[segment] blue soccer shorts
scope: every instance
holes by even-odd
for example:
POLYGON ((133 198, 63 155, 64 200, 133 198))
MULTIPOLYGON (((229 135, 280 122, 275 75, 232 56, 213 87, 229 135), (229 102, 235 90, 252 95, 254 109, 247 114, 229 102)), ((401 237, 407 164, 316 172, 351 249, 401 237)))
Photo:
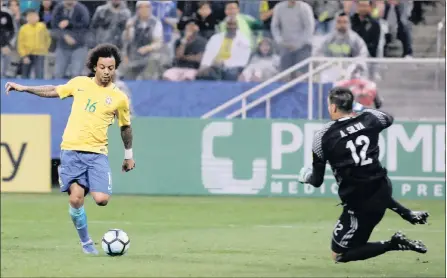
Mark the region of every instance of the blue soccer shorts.
POLYGON ((89 192, 101 192, 110 195, 112 194, 112 185, 111 172, 107 155, 88 152, 65 150, 61 150, 61 163, 58 169, 60 188, 61 192, 68 192, 71 185, 75 182, 84 187, 86 195, 89 192))

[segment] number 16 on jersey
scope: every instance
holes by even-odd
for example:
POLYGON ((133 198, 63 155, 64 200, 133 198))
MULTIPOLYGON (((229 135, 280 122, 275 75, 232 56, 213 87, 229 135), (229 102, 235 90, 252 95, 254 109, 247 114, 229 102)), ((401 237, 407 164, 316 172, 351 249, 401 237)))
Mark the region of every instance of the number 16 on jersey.
POLYGON ((97 102, 91 103, 91 99, 88 99, 88 103, 86 104, 85 111, 91 112, 95 112, 96 110, 96 106, 97 102))

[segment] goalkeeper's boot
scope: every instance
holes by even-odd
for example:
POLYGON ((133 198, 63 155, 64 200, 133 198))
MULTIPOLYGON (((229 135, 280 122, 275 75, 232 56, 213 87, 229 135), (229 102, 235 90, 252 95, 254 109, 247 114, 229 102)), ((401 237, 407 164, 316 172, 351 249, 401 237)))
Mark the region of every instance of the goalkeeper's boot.
POLYGON ((81 243, 83 250, 84 253, 87 254, 98 255, 99 253, 95 247, 94 244, 94 243, 91 239, 85 243, 81 243))
POLYGON ((422 224, 427 224, 427 220, 429 216, 430 216, 428 212, 424 211, 411 211, 410 213, 402 215, 402 218, 407 221, 414 225, 419 224, 424 225, 422 224))
POLYGON ((403 233, 399 232, 396 232, 392 237, 390 241, 392 248, 392 250, 407 251, 414 251, 418 253, 422 253, 423 254, 427 252, 427 247, 420 241, 416 241, 408 239, 403 233))

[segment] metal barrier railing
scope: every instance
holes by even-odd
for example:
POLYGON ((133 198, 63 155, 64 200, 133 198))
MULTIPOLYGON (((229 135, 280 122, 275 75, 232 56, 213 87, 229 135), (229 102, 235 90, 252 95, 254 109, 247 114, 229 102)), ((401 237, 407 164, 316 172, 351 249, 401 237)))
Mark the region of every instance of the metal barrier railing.
MULTIPOLYGON (((313 103, 314 101, 314 84, 315 77, 332 65, 337 65, 341 68, 343 64, 366 64, 370 63, 391 65, 394 64, 406 64, 408 68, 411 64, 439 65, 445 65, 445 58, 415 58, 411 59, 399 58, 338 58, 316 57, 312 57, 294 66, 247 91, 204 114, 201 118, 210 118, 224 111, 236 103, 241 102, 241 108, 227 115, 226 118, 230 119, 239 116, 244 120, 247 116, 247 111, 265 102, 266 104, 266 117, 269 118, 271 114, 271 110, 270 99, 280 94, 300 82, 307 80, 308 84, 308 119, 314 119, 313 103), (303 66, 309 66, 309 72, 300 76, 263 96, 247 104, 247 98, 274 82, 284 77, 303 66), (321 65, 315 67, 314 63, 321 65)), ((322 111, 322 94, 318 94, 318 101, 320 104, 320 111, 322 111)), ((437 71, 438 78, 435 82, 439 82, 439 76, 440 66, 437 71)), ((320 112, 319 118, 323 117, 320 112)))
MULTIPOLYGON (((246 106, 247 97, 257 92, 275 82, 289 75, 300 68, 309 64, 311 58, 309 58, 295 65, 265 81, 256 86, 237 96, 231 99, 219 106, 204 114, 201 118, 205 119, 210 118, 215 115, 221 112, 240 101, 242 102, 242 107, 246 106)), ((243 112, 242 117, 245 118, 247 113, 243 112)))

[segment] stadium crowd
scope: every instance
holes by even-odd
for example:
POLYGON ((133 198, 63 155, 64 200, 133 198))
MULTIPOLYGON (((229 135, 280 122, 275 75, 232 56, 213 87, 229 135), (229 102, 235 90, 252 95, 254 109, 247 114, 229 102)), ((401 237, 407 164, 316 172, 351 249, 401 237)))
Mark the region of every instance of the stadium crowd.
POLYGON ((394 40, 402 41, 403 57, 412 57, 411 25, 423 21, 419 2, 392 0, 375 0, 371 1, 355 0, 325 1, 321 0, 277 1, 253 1, 249 0, 231 1, 128 1, 122 0, 100 1, 50 0, 34 1, 2 0, 0 19, 1 75, 8 77, 37 78, 68 78, 86 73, 84 63, 88 50, 101 43, 113 43, 123 51, 124 61, 119 71, 120 77, 127 80, 160 79, 175 81, 202 79, 213 80, 261 81, 313 55, 332 57, 378 57, 387 56, 387 45, 394 40), (319 37, 319 43, 314 42, 319 37))

